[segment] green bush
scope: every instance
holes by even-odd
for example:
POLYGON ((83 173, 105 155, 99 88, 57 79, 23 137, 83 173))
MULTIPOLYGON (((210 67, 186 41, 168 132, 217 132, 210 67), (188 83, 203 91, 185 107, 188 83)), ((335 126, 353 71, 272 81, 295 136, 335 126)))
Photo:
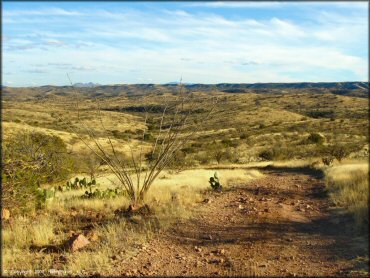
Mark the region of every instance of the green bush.
POLYGON ((272 160, 273 158, 273 152, 270 150, 264 150, 260 152, 258 156, 261 158, 265 160, 272 160))
POLYGON ((153 135, 150 133, 145 133, 144 136, 144 141, 151 141, 155 139, 153 135))
POLYGON ((307 143, 312 144, 322 144, 324 142, 324 138, 321 134, 317 133, 312 133, 308 136, 307 141, 307 143))
POLYGON ((65 143, 60 137, 43 134, 44 133, 32 132, 34 133, 17 134, 7 138, 3 145, 2 170, 3 207, 11 209, 15 213, 21 212, 24 213, 40 207, 40 192, 39 187, 44 184, 61 181, 67 178, 73 167, 73 161, 71 157, 67 152, 67 148, 65 143))
POLYGON ((325 147, 323 150, 323 154, 329 156, 330 156, 336 159, 340 162, 352 152, 359 151, 361 148, 362 147, 357 144, 333 144, 335 145, 330 145, 325 147))
POLYGON ((295 153, 293 148, 285 147, 274 147, 274 148, 261 151, 259 154, 259 157, 265 160, 281 160, 290 159, 294 157, 295 153))
POLYGON ((248 138, 249 137, 248 134, 244 133, 240 134, 240 139, 243 140, 248 138))

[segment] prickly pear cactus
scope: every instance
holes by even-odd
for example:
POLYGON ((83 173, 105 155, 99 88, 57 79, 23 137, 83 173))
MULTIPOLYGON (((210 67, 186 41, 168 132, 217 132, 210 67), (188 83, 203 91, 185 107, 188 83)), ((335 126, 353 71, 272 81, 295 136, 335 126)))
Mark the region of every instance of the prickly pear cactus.
POLYGON ((91 186, 96 186, 98 185, 95 179, 93 179, 90 181, 89 181, 84 177, 83 179, 79 179, 77 176, 72 183, 72 181, 67 181, 65 186, 58 186, 58 191, 65 192, 63 191, 75 190, 79 189, 86 188, 90 189, 91 192, 91 186))
POLYGON ((222 190, 222 186, 219 181, 219 179, 217 173, 218 172, 215 172, 213 177, 210 177, 210 178, 209 182, 213 190, 220 191, 222 190))

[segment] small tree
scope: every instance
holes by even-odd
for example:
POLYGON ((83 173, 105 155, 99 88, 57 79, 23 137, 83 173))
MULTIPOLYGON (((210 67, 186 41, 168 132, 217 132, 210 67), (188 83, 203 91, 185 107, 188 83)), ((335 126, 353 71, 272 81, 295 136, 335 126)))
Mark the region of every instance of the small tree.
POLYGON ((347 149, 343 146, 335 146, 332 151, 332 155, 340 162, 349 154, 349 150, 347 149))
POLYGON ((16 134, 5 139, 3 143, 2 155, 2 203, 3 207, 10 208, 15 212, 29 212, 37 207, 39 199, 38 189, 41 184, 64 180, 69 174, 73 165, 72 159, 68 154, 66 145, 62 139, 56 136, 52 136, 37 132, 29 132, 31 133, 16 134))

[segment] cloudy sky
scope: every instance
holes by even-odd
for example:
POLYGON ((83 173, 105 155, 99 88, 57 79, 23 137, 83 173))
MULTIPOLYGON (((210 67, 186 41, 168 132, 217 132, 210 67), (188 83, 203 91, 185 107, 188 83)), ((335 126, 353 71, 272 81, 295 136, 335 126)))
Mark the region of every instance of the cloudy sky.
POLYGON ((298 2, 294 3, 274 2, 174 2, 92 2, 88 3, 72 2, 50 2, 19 3, 3 2, 2 18, 3 84, 9 86, 65 85, 69 83, 68 72, 73 82, 93 82, 103 84, 142 83, 163 83, 179 81, 182 75, 184 83, 225 83, 284 82, 366 81, 368 74, 368 2, 298 2))

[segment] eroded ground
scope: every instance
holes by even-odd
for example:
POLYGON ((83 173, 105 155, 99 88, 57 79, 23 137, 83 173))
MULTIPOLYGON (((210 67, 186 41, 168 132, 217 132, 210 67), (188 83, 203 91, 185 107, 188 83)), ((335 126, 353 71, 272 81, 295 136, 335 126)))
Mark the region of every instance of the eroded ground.
POLYGON ((284 170, 268 169, 265 178, 230 188, 221 193, 210 192, 205 194, 205 200, 197 206, 194 217, 190 220, 179 222, 170 229, 159 233, 146 245, 141 247, 140 252, 133 258, 114 261, 115 269, 111 275, 177 275, 186 276, 199 275, 232 276, 236 275, 247 276, 255 275, 282 276, 288 275, 309 276, 366 275, 367 262, 361 259, 368 253, 366 240, 357 236, 350 218, 333 207, 326 195, 323 181, 315 173, 284 170))

